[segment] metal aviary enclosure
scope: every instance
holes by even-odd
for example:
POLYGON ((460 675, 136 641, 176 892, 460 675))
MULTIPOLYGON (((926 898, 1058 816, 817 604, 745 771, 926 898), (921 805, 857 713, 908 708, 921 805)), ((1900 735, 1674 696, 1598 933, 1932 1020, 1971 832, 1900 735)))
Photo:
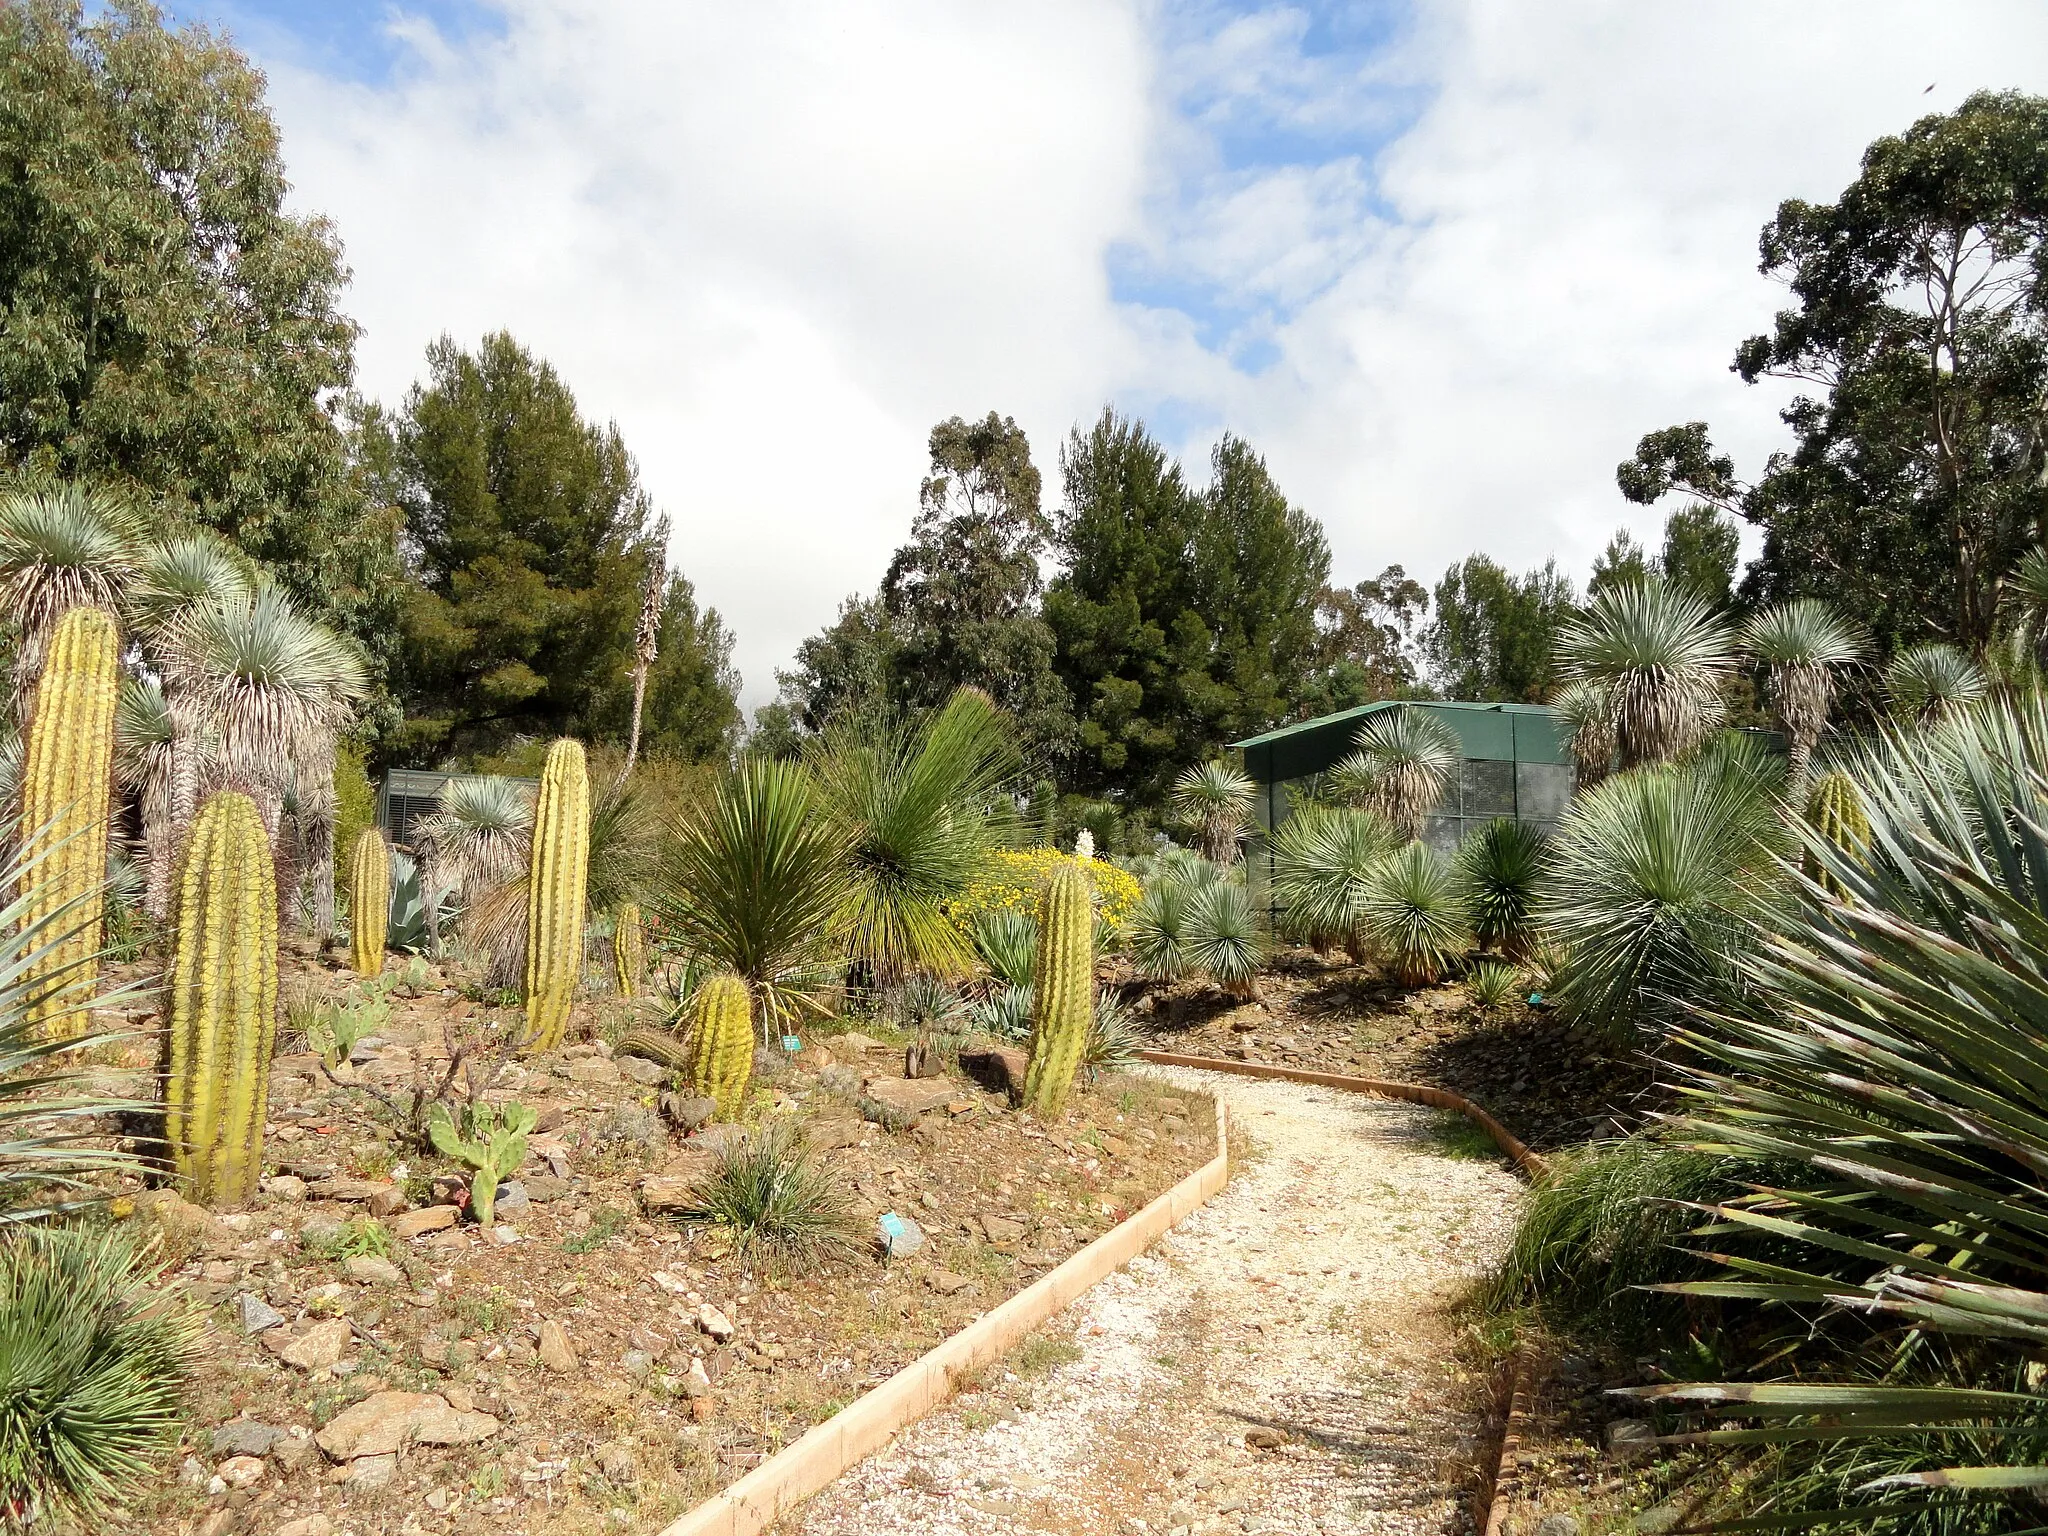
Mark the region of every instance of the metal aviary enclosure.
MULTIPOLYGON (((493 776, 415 770, 393 769, 386 773, 378 792, 376 822, 393 844, 409 848, 413 842, 413 829, 418 820, 437 811, 440 792, 452 780, 493 776)), ((533 788, 537 787, 538 779, 516 778, 513 782, 533 788)))

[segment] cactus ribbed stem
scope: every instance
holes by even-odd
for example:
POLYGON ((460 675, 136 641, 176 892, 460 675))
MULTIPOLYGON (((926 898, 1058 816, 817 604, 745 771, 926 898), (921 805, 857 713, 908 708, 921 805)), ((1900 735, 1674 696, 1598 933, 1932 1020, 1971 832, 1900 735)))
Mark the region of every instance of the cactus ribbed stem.
POLYGON ((350 929, 352 964, 358 975, 376 977, 383 971, 391 901, 389 849, 381 830, 374 826, 366 828, 356 840, 351 858, 350 929))
POLYGON ((256 804, 238 791, 220 791, 204 802, 190 832, 176 912, 177 934, 167 1005, 166 1135, 175 1167, 194 1202, 214 1205, 242 1204, 255 1195, 260 1165, 277 1000, 277 914, 273 856, 256 804))
POLYGON ((29 1015, 47 1034, 78 1035, 87 1019, 84 1004, 94 989, 101 938, 115 716, 120 687, 117 626, 111 615, 95 607, 76 607, 60 618, 47 644, 24 760, 20 810, 25 854, 35 861, 24 879, 24 928, 36 931, 37 946, 50 945, 28 967, 29 1015))
POLYGON ((751 1001, 744 981, 736 973, 724 972, 705 979, 692 998, 688 1036, 690 1087, 694 1095, 716 1101, 719 1118, 734 1119, 744 1103, 752 1072, 753 1040, 751 1001))
MULTIPOLYGON (((1823 838, 1861 864, 1867 857, 1872 832, 1857 785, 1847 774, 1836 769, 1815 779, 1808 796, 1805 819, 1823 838)), ((1838 897, 1846 893, 1841 885, 1809 852, 1803 861, 1805 873, 1838 897)))
POLYGON ((637 903, 625 902, 616 909, 613 940, 613 955, 619 992, 622 997, 629 999, 637 996, 644 965, 644 938, 641 912, 637 903))
POLYGON ((1023 1095, 1026 1106, 1044 1115, 1057 1115, 1063 1109, 1082 1058, 1093 1013, 1094 953, 1090 884, 1078 863, 1068 862, 1054 872, 1039 895, 1039 941, 1035 969, 1029 1059, 1023 1095))
POLYGON ((589 843, 589 789, 583 747, 571 738, 555 741, 547 757, 536 804, 528 887, 528 924, 524 981, 527 1016, 526 1050, 552 1051, 562 1041, 581 967, 589 843))

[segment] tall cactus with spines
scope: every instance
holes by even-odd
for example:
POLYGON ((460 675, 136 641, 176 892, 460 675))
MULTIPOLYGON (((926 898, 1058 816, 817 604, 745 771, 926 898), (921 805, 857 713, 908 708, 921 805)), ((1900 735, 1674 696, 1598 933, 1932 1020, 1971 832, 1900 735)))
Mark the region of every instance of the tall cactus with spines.
POLYGON ((177 936, 167 1002, 166 1140, 189 1197, 202 1204, 236 1205, 254 1196, 259 1172, 277 1002, 277 908, 273 853, 254 800, 238 791, 222 790, 203 803, 189 834, 176 911, 177 936))
POLYGON ((525 973, 528 1050, 545 1051, 558 1046, 564 1034, 581 965, 589 847, 589 789, 583 748, 579 742, 567 738, 555 741, 548 754, 537 799, 531 840, 525 973))
MULTIPOLYGON (((1852 778, 1838 769, 1815 778, 1808 796, 1804 819, 1827 841, 1861 863, 1870 845, 1871 829, 1860 791, 1852 778)), ((1806 874, 1834 894, 1843 895, 1841 883, 1828 874, 1810 853, 1802 860, 1806 874)))
POLYGON ((359 976, 378 977, 383 970, 389 924, 391 895, 389 847, 380 828, 371 825, 359 835, 351 852, 350 930, 352 964, 359 976))
POLYGON ((691 999, 688 1035, 688 1079, 692 1094, 715 1101, 719 1118, 735 1118, 744 1103, 751 1076, 754 1042, 751 1002, 745 982, 734 972, 721 972, 703 981, 691 999))
POLYGON ((1090 884, 1078 862, 1067 862, 1054 871, 1041 892, 1038 912, 1039 941, 1035 968, 1029 1058, 1023 1094, 1025 1105, 1046 1116, 1062 1111, 1083 1056, 1093 1011, 1094 976, 1093 925, 1090 884))
POLYGON ((620 904, 615 913, 613 941, 613 955, 619 992, 622 997, 629 999, 637 996, 644 967, 644 937, 641 911, 637 903, 628 901, 620 904))
POLYGON ((29 1016, 46 1032, 76 1036, 87 1018, 81 1003, 93 990, 100 950, 115 719, 120 689, 118 630, 113 617, 101 608, 85 606, 69 609, 57 623, 47 644, 23 764, 20 819, 26 854, 36 861, 25 885, 24 927, 37 931, 39 954, 28 965, 29 1016))

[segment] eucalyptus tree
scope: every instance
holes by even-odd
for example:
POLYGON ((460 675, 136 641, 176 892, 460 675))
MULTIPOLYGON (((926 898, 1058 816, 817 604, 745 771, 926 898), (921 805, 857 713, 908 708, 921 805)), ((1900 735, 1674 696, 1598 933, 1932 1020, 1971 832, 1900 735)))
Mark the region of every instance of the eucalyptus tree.
POLYGON ((1818 599, 1799 598, 1769 607, 1751 617, 1742 630, 1743 641, 1765 669, 1767 693, 1781 730, 1787 738, 1790 782, 1795 787, 1804 783, 1814 748, 1827 727, 1840 670, 1858 661, 1864 651, 1858 632, 1818 599))
POLYGON ((1601 592, 1561 634, 1558 649, 1568 681, 1584 681, 1598 686, 1606 696, 1622 767, 1672 760, 1694 749, 1720 725, 1726 713, 1721 690, 1736 661, 1734 637, 1705 595, 1655 580, 1618 584, 1601 592))

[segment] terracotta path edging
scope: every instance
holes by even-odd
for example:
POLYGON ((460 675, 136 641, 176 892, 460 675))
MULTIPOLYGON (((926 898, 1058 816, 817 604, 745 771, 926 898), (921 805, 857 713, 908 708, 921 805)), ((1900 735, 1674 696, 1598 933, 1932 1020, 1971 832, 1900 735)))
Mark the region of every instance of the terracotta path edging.
POLYGON ((1501 1484, 1515 1469, 1524 1430, 1531 1414, 1527 1383, 1528 1373, 1525 1360, 1519 1350, 1512 1362, 1508 1410, 1504 1420, 1501 1446, 1489 1487, 1483 1515, 1483 1536, 1501 1536, 1507 1512, 1507 1506, 1501 1495, 1501 1484))
POLYGON ((1139 1059, 1154 1064, 1331 1087, 1457 1111, 1478 1124, 1527 1177, 1536 1178, 1545 1172, 1546 1162, 1475 1102, 1450 1091, 1417 1084, 1201 1056, 1141 1050, 1139 1059))
POLYGON ((1073 1255, 1044 1276, 898 1372, 749 1473, 667 1526, 660 1536, 755 1536, 950 1397, 961 1379, 1002 1358, 1038 1326, 1144 1250, 1223 1189, 1229 1174, 1227 1110, 1219 1098, 1216 1102, 1216 1156, 1124 1222, 1073 1255))

